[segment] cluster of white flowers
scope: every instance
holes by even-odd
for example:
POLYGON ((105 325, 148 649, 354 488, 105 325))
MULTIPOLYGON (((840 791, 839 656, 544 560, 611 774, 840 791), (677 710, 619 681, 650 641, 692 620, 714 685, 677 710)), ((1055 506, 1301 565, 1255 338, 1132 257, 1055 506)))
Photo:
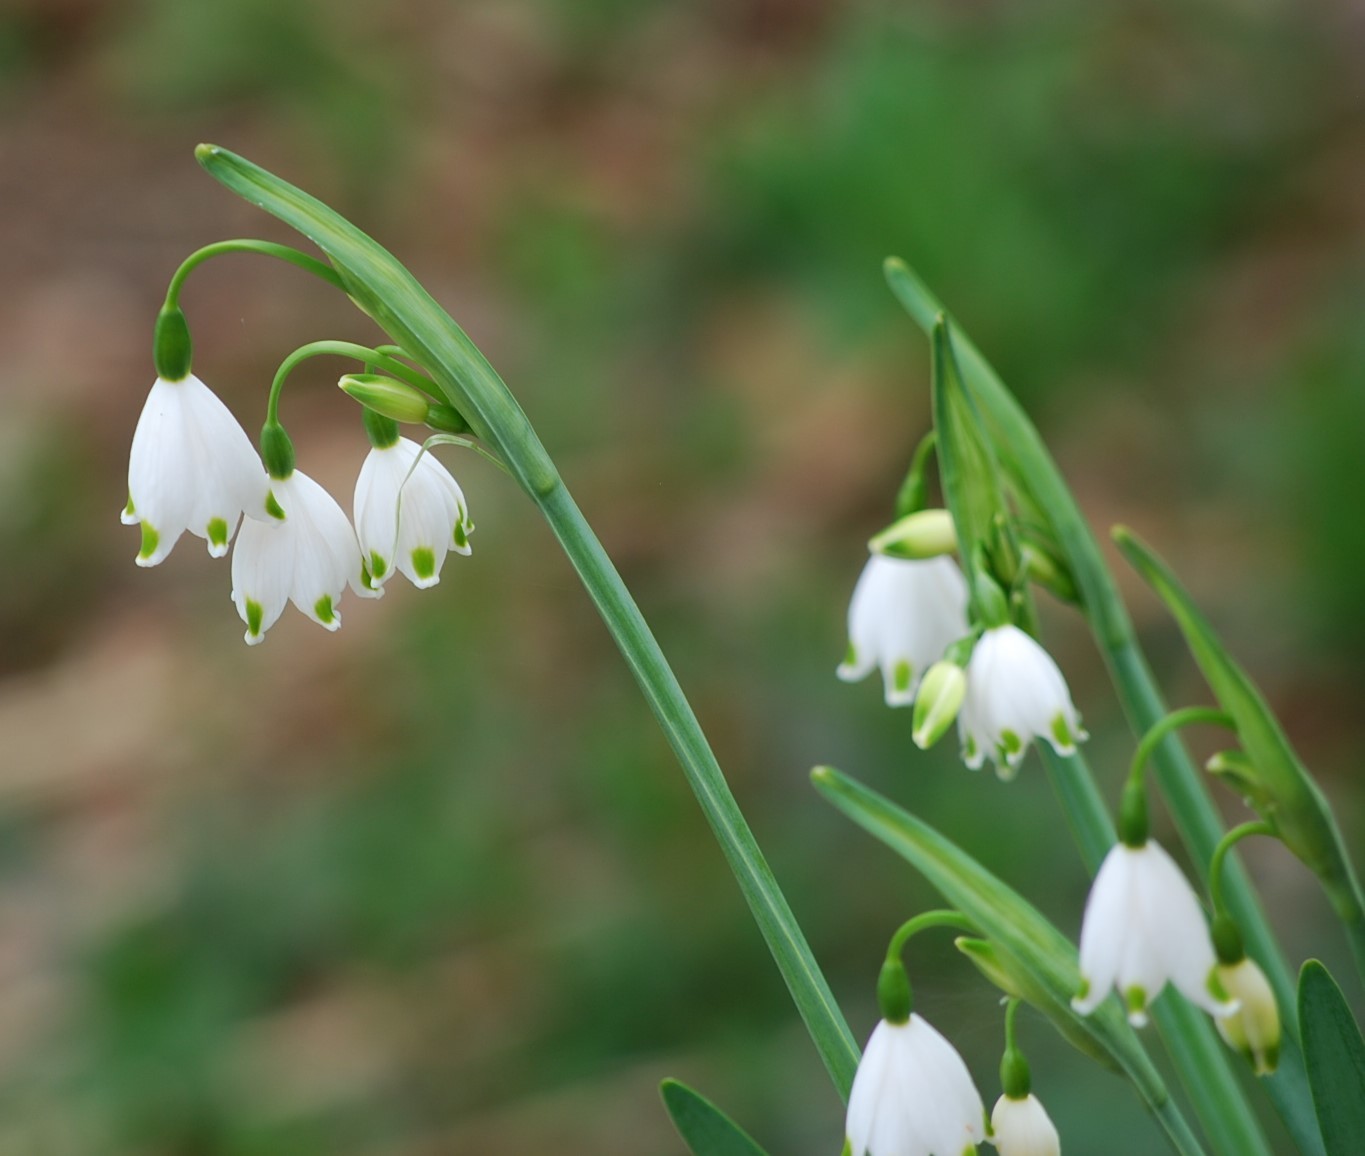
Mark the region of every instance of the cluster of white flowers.
POLYGON ((397 570, 420 588, 435 585, 448 552, 468 554, 471 525, 462 490, 443 465, 413 442, 400 436, 387 446, 372 448, 360 471, 354 494, 355 525, 328 492, 304 472, 291 469, 282 477, 270 478, 245 432, 221 400, 194 375, 173 381, 158 376, 143 407, 130 450, 128 503, 123 512, 124 523, 142 525, 142 546, 136 560, 143 567, 161 562, 186 530, 205 539, 211 556, 223 557, 241 521, 232 561, 232 598, 246 627, 246 642, 258 644, 289 602, 330 631, 341 625, 338 604, 347 585, 361 597, 379 597, 388 578, 397 570))
MULTIPOLYGON (((854 590, 848 613, 849 650, 837 673, 845 682, 860 679, 880 666, 887 705, 903 706, 915 703, 927 671, 942 660, 949 647, 969 634, 967 585, 957 564, 948 557, 909 561, 874 553, 869 559, 854 590)), ((990 754, 1001 777, 1012 777, 1036 737, 1046 740, 1061 754, 1070 754, 1086 736, 1060 670, 1044 649, 1020 628, 1007 624, 985 630, 973 649, 963 679, 944 680, 944 694, 953 698, 946 721, 956 712, 964 762, 976 770, 990 754)), ((936 727, 916 724, 915 741, 925 747, 937 738, 936 727)))

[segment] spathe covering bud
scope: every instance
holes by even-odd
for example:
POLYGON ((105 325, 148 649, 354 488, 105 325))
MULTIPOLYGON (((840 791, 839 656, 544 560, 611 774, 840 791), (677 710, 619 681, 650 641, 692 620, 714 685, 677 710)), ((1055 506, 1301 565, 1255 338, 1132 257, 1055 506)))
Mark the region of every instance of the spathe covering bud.
POLYGON ((897 558, 916 560, 936 557, 954 552, 958 544, 951 514, 946 509, 927 509, 911 513, 899 519, 890 526, 873 537, 868 543, 870 552, 897 558))
POLYGON ((410 424, 423 424, 427 421, 431 405, 430 400, 415 387, 390 376, 366 373, 343 375, 338 382, 339 388, 367 408, 395 421, 410 424))
POLYGON ((1286 845, 1319 878, 1339 916, 1349 925, 1359 926, 1365 919, 1360 889, 1331 809, 1316 783, 1299 760, 1268 704, 1242 668, 1235 662, 1167 565, 1126 527, 1117 527, 1112 534, 1122 553, 1159 596, 1175 618, 1192 653, 1222 709, 1231 716, 1246 759, 1222 756, 1215 772, 1230 778, 1286 845))

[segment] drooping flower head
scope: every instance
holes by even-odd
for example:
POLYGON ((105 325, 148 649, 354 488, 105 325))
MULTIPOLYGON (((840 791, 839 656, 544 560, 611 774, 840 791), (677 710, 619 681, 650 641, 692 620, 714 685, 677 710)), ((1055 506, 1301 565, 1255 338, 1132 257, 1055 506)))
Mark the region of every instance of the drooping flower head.
POLYGON ((177 381, 158 376, 147 397, 133 437, 128 470, 129 501, 122 514, 124 524, 142 524, 142 545, 135 562, 144 567, 161 563, 186 530, 205 540, 211 557, 223 557, 244 511, 253 518, 265 518, 268 480, 251 441, 223 402, 196 376, 188 373, 177 381))
POLYGON ((886 703, 892 706, 911 705, 924 672, 941 657, 947 646, 968 633, 966 583, 955 562, 946 556, 912 561, 873 553, 855 586, 848 613, 848 654, 836 673, 845 681, 857 681, 879 666, 882 672, 886 703))
POLYGON ((1213 942, 1198 899, 1174 860, 1152 839, 1135 846, 1120 841, 1109 851, 1095 879, 1085 908, 1080 941, 1081 990, 1071 1003, 1078 1012, 1089 1015, 1103 1000, 1112 986, 1118 990, 1133 1025, 1145 1026, 1148 1007, 1169 981, 1192 1002, 1219 1018, 1229 1016, 1239 1008, 1218 979, 1213 942))
POLYGON ((846 1119, 846 1134, 853 1156, 955 1156, 974 1151, 984 1138, 984 1105, 964 1062, 953 1046, 918 1014, 911 1014, 905 1023, 881 1020, 870 1036, 854 1079, 846 1119))
POLYGON ((967 688, 958 719, 964 763, 976 770, 990 754, 1002 779, 1013 777, 1035 737, 1047 740, 1060 755, 1073 753, 1077 743, 1086 737, 1063 676, 1048 653, 1024 631, 1010 623, 987 629, 977 642, 967 668, 967 688))
POLYGON ((331 631, 340 627, 339 600, 348 584, 361 597, 378 597, 383 591, 368 586, 356 536, 345 513, 325 489, 307 475, 294 469, 283 478, 275 477, 271 487, 283 515, 264 522, 248 521, 239 534, 232 560, 232 598, 246 627, 245 641, 252 645, 259 643, 290 601, 308 617, 331 631))
POLYGON ((1219 924, 1223 923, 1225 933, 1229 922, 1225 915, 1215 920, 1214 940, 1219 957, 1216 975, 1223 988, 1240 1005, 1235 1013, 1215 1020, 1215 1025, 1225 1042, 1251 1063, 1257 1076, 1272 1075, 1277 1069, 1282 1032, 1281 1018, 1273 989, 1261 968, 1243 952, 1239 935, 1232 929, 1233 950, 1226 952, 1229 936, 1220 933, 1219 924))
POLYGON ((381 588, 395 570, 403 573, 417 588, 435 586, 448 551, 469 555, 469 534, 473 528, 461 488, 444 466, 415 442, 395 435, 391 444, 374 446, 366 457, 356 483, 354 501, 355 523, 362 554, 373 585, 381 588))

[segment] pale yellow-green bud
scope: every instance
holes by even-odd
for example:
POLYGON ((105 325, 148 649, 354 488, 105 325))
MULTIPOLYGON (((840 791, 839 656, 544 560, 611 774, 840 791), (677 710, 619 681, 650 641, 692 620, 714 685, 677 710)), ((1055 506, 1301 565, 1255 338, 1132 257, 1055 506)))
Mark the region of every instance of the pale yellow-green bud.
POLYGON ((929 509, 919 511, 902 517, 870 540, 869 548, 872 552, 897 558, 914 560, 925 559, 953 553, 957 547, 957 538, 951 515, 946 509, 929 509))
POLYGON ((915 701, 912 734, 913 741, 921 749, 927 749, 939 740, 955 721, 964 700, 967 684, 965 671, 955 663, 944 660, 934 664, 924 676, 915 701))
POLYGON ((430 408, 430 400, 414 387, 394 378, 376 374, 346 374, 339 380, 338 385, 343 391, 369 409, 401 423, 422 424, 427 421, 430 408))
POLYGON ((1273 992, 1264 973, 1254 961, 1247 957, 1233 964, 1218 964, 1216 975, 1230 998, 1240 1002, 1239 1010, 1228 1016, 1214 1018, 1214 1023, 1223 1039, 1250 1062, 1258 1076, 1272 1075, 1277 1066, 1281 1036, 1281 1020, 1273 992))

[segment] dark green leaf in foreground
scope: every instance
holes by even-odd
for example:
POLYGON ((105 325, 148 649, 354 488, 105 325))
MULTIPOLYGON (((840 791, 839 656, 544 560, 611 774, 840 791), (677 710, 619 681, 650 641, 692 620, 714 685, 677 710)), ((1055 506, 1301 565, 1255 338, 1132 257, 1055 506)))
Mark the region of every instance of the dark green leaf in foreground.
POLYGON ((694 1156, 766 1156, 764 1150, 718 1108, 694 1090, 674 1079, 665 1079, 660 1086, 662 1098, 676 1128, 694 1156))
POLYGON ((1299 1014, 1308 1077, 1327 1156, 1358 1156, 1365 1148, 1365 1041, 1336 982, 1320 962, 1310 959, 1302 966, 1298 992, 1299 1014))

